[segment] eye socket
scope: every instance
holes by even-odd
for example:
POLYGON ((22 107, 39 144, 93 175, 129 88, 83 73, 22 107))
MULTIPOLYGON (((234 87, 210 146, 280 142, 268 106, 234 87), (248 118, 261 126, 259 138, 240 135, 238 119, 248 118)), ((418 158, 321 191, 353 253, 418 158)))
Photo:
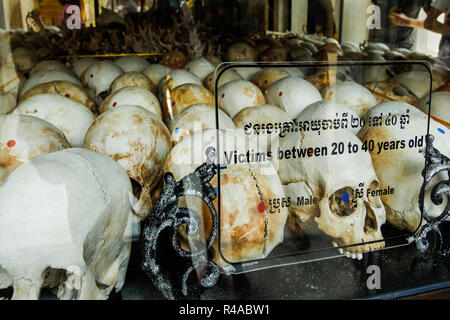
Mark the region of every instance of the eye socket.
POLYGON ((353 197, 354 193, 353 189, 350 187, 345 187, 338 190, 329 197, 329 204, 331 212, 340 217, 350 216, 355 210, 357 206, 356 202, 353 201, 353 197))
MULTIPOLYGON (((383 207, 383 205, 380 198, 378 197, 373 197, 369 195, 368 196, 368 200, 372 206, 378 209, 382 207, 383 207)), ((378 181, 374 180, 375 181, 372 181, 369 187, 370 190, 378 190, 380 185, 378 181)))

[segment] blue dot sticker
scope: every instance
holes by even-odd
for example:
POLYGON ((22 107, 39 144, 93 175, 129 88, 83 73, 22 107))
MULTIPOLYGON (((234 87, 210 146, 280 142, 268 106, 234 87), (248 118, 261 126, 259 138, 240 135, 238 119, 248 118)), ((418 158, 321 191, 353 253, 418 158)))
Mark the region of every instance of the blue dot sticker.
POLYGON ((347 192, 343 194, 341 199, 342 199, 343 202, 347 202, 351 199, 350 198, 349 192, 348 194, 347 192))
POLYGON ((216 187, 214 187, 215 192, 218 193, 218 188, 216 187))
POLYGON ((176 135, 179 131, 179 128, 175 128, 175 133, 176 135))
POLYGON ((439 128, 438 127, 438 131, 443 134, 445 134, 445 131, 443 129, 439 128))

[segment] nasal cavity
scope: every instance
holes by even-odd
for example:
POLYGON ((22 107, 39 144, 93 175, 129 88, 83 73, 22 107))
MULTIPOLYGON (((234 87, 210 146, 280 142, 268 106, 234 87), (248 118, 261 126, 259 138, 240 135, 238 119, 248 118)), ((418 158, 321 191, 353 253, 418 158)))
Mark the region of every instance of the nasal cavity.
POLYGON ((367 234, 371 233, 377 230, 378 228, 378 226, 375 214, 374 212, 370 206, 366 204, 366 214, 364 228, 364 232, 367 234))

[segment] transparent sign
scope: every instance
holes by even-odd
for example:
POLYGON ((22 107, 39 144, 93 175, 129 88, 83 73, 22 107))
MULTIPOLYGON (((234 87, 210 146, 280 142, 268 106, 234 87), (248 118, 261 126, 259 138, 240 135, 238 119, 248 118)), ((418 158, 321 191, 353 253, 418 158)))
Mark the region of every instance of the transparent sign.
MULTIPOLYGON (((220 65, 216 71, 215 86, 217 138, 216 143, 219 166, 216 183, 218 195, 217 206, 219 218, 217 249, 214 259, 220 266, 226 266, 233 272, 241 272, 344 255, 361 259, 363 253, 412 243, 422 223, 422 211, 419 205, 419 193, 424 180, 422 174, 425 164, 425 156, 419 151, 425 149, 425 137, 429 133, 434 135, 438 144, 444 141, 447 128, 430 117, 430 93, 433 87, 431 68, 426 62, 391 63, 377 62, 325 63, 229 63, 220 65), (387 75, 399 70, 408 70, 387 81, 387 75), (235 125, 234 129, 222 127, 230 118, 235 125)), ((425 205, 438 215, 446 205, 433 207, 426 196, 425 205)))

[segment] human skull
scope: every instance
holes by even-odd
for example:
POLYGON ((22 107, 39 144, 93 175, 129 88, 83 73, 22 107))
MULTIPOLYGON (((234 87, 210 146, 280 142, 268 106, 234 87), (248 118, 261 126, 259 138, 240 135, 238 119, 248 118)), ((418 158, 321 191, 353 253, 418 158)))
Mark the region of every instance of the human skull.
POLYGON ((122 56, 124 57, 120 57, 113 62, 118 65, 125 72, 141 72, 151 64, 144 58, 139 56, 122 56))
POLYGON ((448 110, 448 106, 450 101, 450 92, 441 91, 443 92, 433 92, 431 95, 431 101, 430 103, 430 95, 425 96, 419 103, 419 108, 428 115, 430 104, 431 103, 431 117, 432 115, 433 119, 439 122, 444 123, 448 128, 450 125, 450 118, 448 110))
POLYGON ((143 88, 151 92, 156 95, 157 92, 155 84, 146 76, 139 72, 125 72, 125 73, 116 78, 111 84, 110 89, 110 94, 115 92, 122 88, 130 86, 143 88))
POLYGON ((68 149, 40 156, 17 168, 0 188, 1 213, 0 218, 0 259, 3 276, 7 276, 13 284, 14 292, 12 299, 39 299, 41 287, 45 286, 48 275, 63 272, 63 279, 52 285, 59 286, 58 297, 62 299, 106 299, 109 293, 123 276, 123 264, 127 259, 126 255, 131 240, 124 238, 132 210, 130 198, 132 190, 130 182, 124 170, 113 161, 104 155, 83 149, 68 149))
POLYGON ((386 212, 379 196, 369 196, 367 190, 378 190, 379 182, 372 165, 371 159, 368 153, 361 151, 362 143, 350 130, 339 130, 320 133, 294 133, 281 138, 279 148, 283 150, 290 150, 294 148, 319 148, 322 153, 318 156, 299 158, 280 159, 278 171, 287 197, 294 199, 301 197, 316 199, 316 204, 298 205, 298 201, 294 201, 289 209, 292 221, 304 228, 313 227, 315 222, 319 229, 334 239, 332 243, 336 246, 356 245, 343 249, 355 256, 359 253, 384 247, 384 242, 369 242, 382 240, 381 227, 386 221, 386 212), (358 146, 360 152, 352 153, 332 154, 332 143, 338 144, 343 142, 358 146), (323 154, 323 147, 327 147, 327 151, 323 154), (359 190, 361 197, 355 196, 359 190), (357 167, 350 163, 358 163, 357 167))
POLYGON ((199 57, 199 58, 194 59, 187 63, 183 68, 184 70, 189 71, 196 75, 203 82, 205 78, 214 71, 215 68, 213 64, 203 57, 199 57))
POLYGON ((41 83, 28 90, 25 94, 21 96, 19 100, 19 104, 31 97, 39 94, 48 93, 53 93, 62 95, 75 101, 83 105, 96 115, 97 109, 95 104, 93 100, 89 98, 87 94, 84 89, 77 85, 67 81, 50 81, 52 82, 41 83))
POLYGON ((59 71, 68 73, 70 75, 75 75, 74 72, 63 63, 57 60, 46 60, 38 63, 32 68, 30 72, 30 76, 34 75, 36 73, 44 71, 59 71))
POLYGON ((168 121, 172 118, 178 114, 185 108, 195 104, 206 104, 214 107, 215 103, 214 96, 209 90, 202 86, 197 84, 188 83, 178 86, 174 89, 167 92, 163 101, 164 109, 169 111, 171 115, 165 115, 165 121, 168 121))
POLYGON ((279 80, 286 77, 288 77, 291 75, 286 71, 288 70, 271 68, 267 68, 259 71, 252 77, 251 81, 256 85, 264 92, 268 89, 270 85, 279 80))
MULTIPOLYGON (((205 104, 195 104, 181 110, 170 123, 169 130, 171 132, 172 140, 175 144, 179 142, 187 136, 197 131, 208 129, 216 128, 216 111, 213 106, 205 104)), ((217 109, 218 114, 219 128, 225 130, 234 130, 235 127, 233 122, 226 113, 219 109, 217 109)))
MULTIPOLYGON (((220 248, 224 258, 231 262, 238 262, 264 258, 283 240, 284 228, 287 216, 287 209, 283 208, 274 214, 269 214, 266 206, 270 199, 285 197, 279 178, 270 162, 266 162, 266 169, 271 169, 271 174, 261 174, 262 164, 229 164, 226 169, 221 169, 221 181, 220 236, 221 240, 220 248)), ((173 148, 165 163, 164 172, 171 172, 177 181, 192 172, 206 161, 205 151, 209 148, 216 148, 217 138, 221 145, 220 149, 221 153, 216 159, 217 163, 222 163, 226 152, 243 152, 251 147, 245 140, 249 139, 237 132, 208 129, 206 130, 198 131, 186 137, 173 148)), ((209 211, 198 198, 185 197, 183 205, 194 210, 200 215, 201 223, 199 238, 204 243, 206 238, 205 234, 209 235, 211 227, 211 217, 209 211)), ((221 268, 228 265, 219 252, 217 238, 213 247, 213 259, 221 268)), ((180 232, 185 244, 190 251, 202 250, 202 248, 192 246, 195 242, 191 240, 181 228, 180 232)), ((212 187, 218 187, 217 176, 211 181, 212 187)), ((217 199, 213 203, 218 211, 217 199)))
MULTIPOLYGON (((225 84, 234 80, 241 80, 243 79, 239 74, 234 71, 229 69, 224 72, 220 77, 218 83, 218 87, 220 87, 225 84)), ((213 72, 207 76, 203 82, 204 86, 212 92, 216 91, 215 90, 216 75, 214 70, 214 72, 213 72)))
POLYGON ((322 90, 322 95, 325 100, 341 103, 346 105, 355 111, 359 116, 363 116, 368 110, 377 104, 376 98, 373 95, 368 89, 361 85, 355 82, 347 81, 343 81, 328 86, 322 90))
POLYGON ((218 106, 224 111, 232 118, 241 110, 246 107, 266 104, 266 100, 261 90, 255 85, 251 82, 246 80, 234 80, 218 88, 218 106))
POLYGON ((99 61, 98 60, 94 58, 82 58, 77 60, 72 64, 72 68, 74 72, 78 78, 81 78, 85 70, 95 63, 99 61))
POLYGON ((88 129, 94 120, 94 114, 83 105, 61 95, 50 93, 46 93, 33 96, 24 101, 14 109, 13 114, 23 114, 33 116, 49 122, 62 131, 72 147, 79 147, 83 146, 84 137, 88 129))
POLYGON ((109 89, 113 81, 124 72, 118 65, 108 61, 100 61, 93 64, 86 69, 83 74, 82 79, 83 84, 91 89, 96 99, 97 104, 100 105, 103 100, 109 93, 109 89))
POLYGON ((263 105, 255 106, 245 108, 240 111, 234 116, 233 121, 236 127, 243 130, 245 134, 252 136, 256 139, 259 148, 264 151, 267 152, 271 150, 271 144, 273 140, 277 138, 282 131, 282 129, 287 123, 291 123, 292 121, 286 113, 278 107, 272 105, 267 104, 263 105))
POLYGON ((0 115, 0 184, 8 177, 10 173, 23 163, 38 157, 43 154, 58 151, 63 149, 70 148, 70 145, 61 131, 57 128, 48 122, 35 117, 23 115, 0 115))
MULTIPOLYGON (((419 205, 419 195, 424 180, 422 173, 425 163, 424 155, 418 151, 425 147, 425 137, 428 125, 428 117, 418 109, 404 102, 387 102, 373 108, 364 116, 368 119, 381 116, 383 125, 375 126, 366 126, 357 134, 361 141, 372 141, 376 148, 370 153, 375 170, 379 179, 381 188, 392 187, 395 193, 381 197, 387 212, 387 219, 390 224, 399 229, 403 229, 409 232, 415 232, 422 221, 419 205), (393 121, 395 115, 398 125, 386 125, 386 119, 393 121), (400 125, 401 117, 409 120, 403 127, 400 125), (380 145, 388 143, 387 149, 380 150, 380 145)), ((450 153, 449 139, 445 136, 448 131, 442 124, 430 119, 429 133, 436 137, 433 144, 435 148, 448 157, 450 153)), ((446 204, 436 205, 432 204, 429 197, 432 189, 436 183, 448 179, 446 172, 441 172, 434 177, 425 193, 425 199, 424 208, 430 217, 435 217, 443 212, 446 204)))
POLYGON ((234 62, 242 60, 252 61, 256 61, 258 57, 258 53, 255 48, 254 48, 250 45, 247 43, 243 42, 239 42, 230 46, 226 53, 227 61, 234 62))
POLYGON ((106 112, 108 110, 118 107, 122 105, 135 105, 140 106, 150 111, 156 115, 160 119, 162 119, 162 113, 159 101, 154 94, 147 90, 140 87, 131 86, 122 88, 108 96, 102 103, 100 107, 100 113, 106 112))
POLYGON ((80 87, 82 87, 81 83, 76 77, 65 72, 52 70, 50 71, 44 71, 38 72, 31 76, 24 84, 20 91, 20 96, 24 95, 30 89, 37 85, 54 81, 67 81, 72 83, 80 87))
POLYGON ((317 101, 322 100, 322 97, 317 89, 310 83, 300 77, 286 77, 274 82, 267 90, 265 94, 268 104, 276 105, 286 112, 291 119, 295 119, 305 107, 317 101))
POLYGON ((180 69, 186 64, 187 60, 187 59, 186 55, 182 52, 176 49, 176 50, 171 51, 164 54, 160 62, 161 65, 164 65, 171 68, 172 69, 180 69))
POLYGON ((141 107, 124 105, 119 108, 106 111, 99 116, 88 130, 84 144, 85 148, 108 155, 122 166, 127 172, 133 183, 134 192, 138 202, 135 207, 135 212, 140 219, 144 219, 152 210, 151 193, 162 177, 162 169, 166 157, 170 151, 172 145, 169 131, 156 115, 141 107))
POLYGON ((142 73, 146 76, 157 86, 163 78, 172 71, 173 71, 171 68, 164 65, 158 64, 152 64, 142 71, 142 73))

